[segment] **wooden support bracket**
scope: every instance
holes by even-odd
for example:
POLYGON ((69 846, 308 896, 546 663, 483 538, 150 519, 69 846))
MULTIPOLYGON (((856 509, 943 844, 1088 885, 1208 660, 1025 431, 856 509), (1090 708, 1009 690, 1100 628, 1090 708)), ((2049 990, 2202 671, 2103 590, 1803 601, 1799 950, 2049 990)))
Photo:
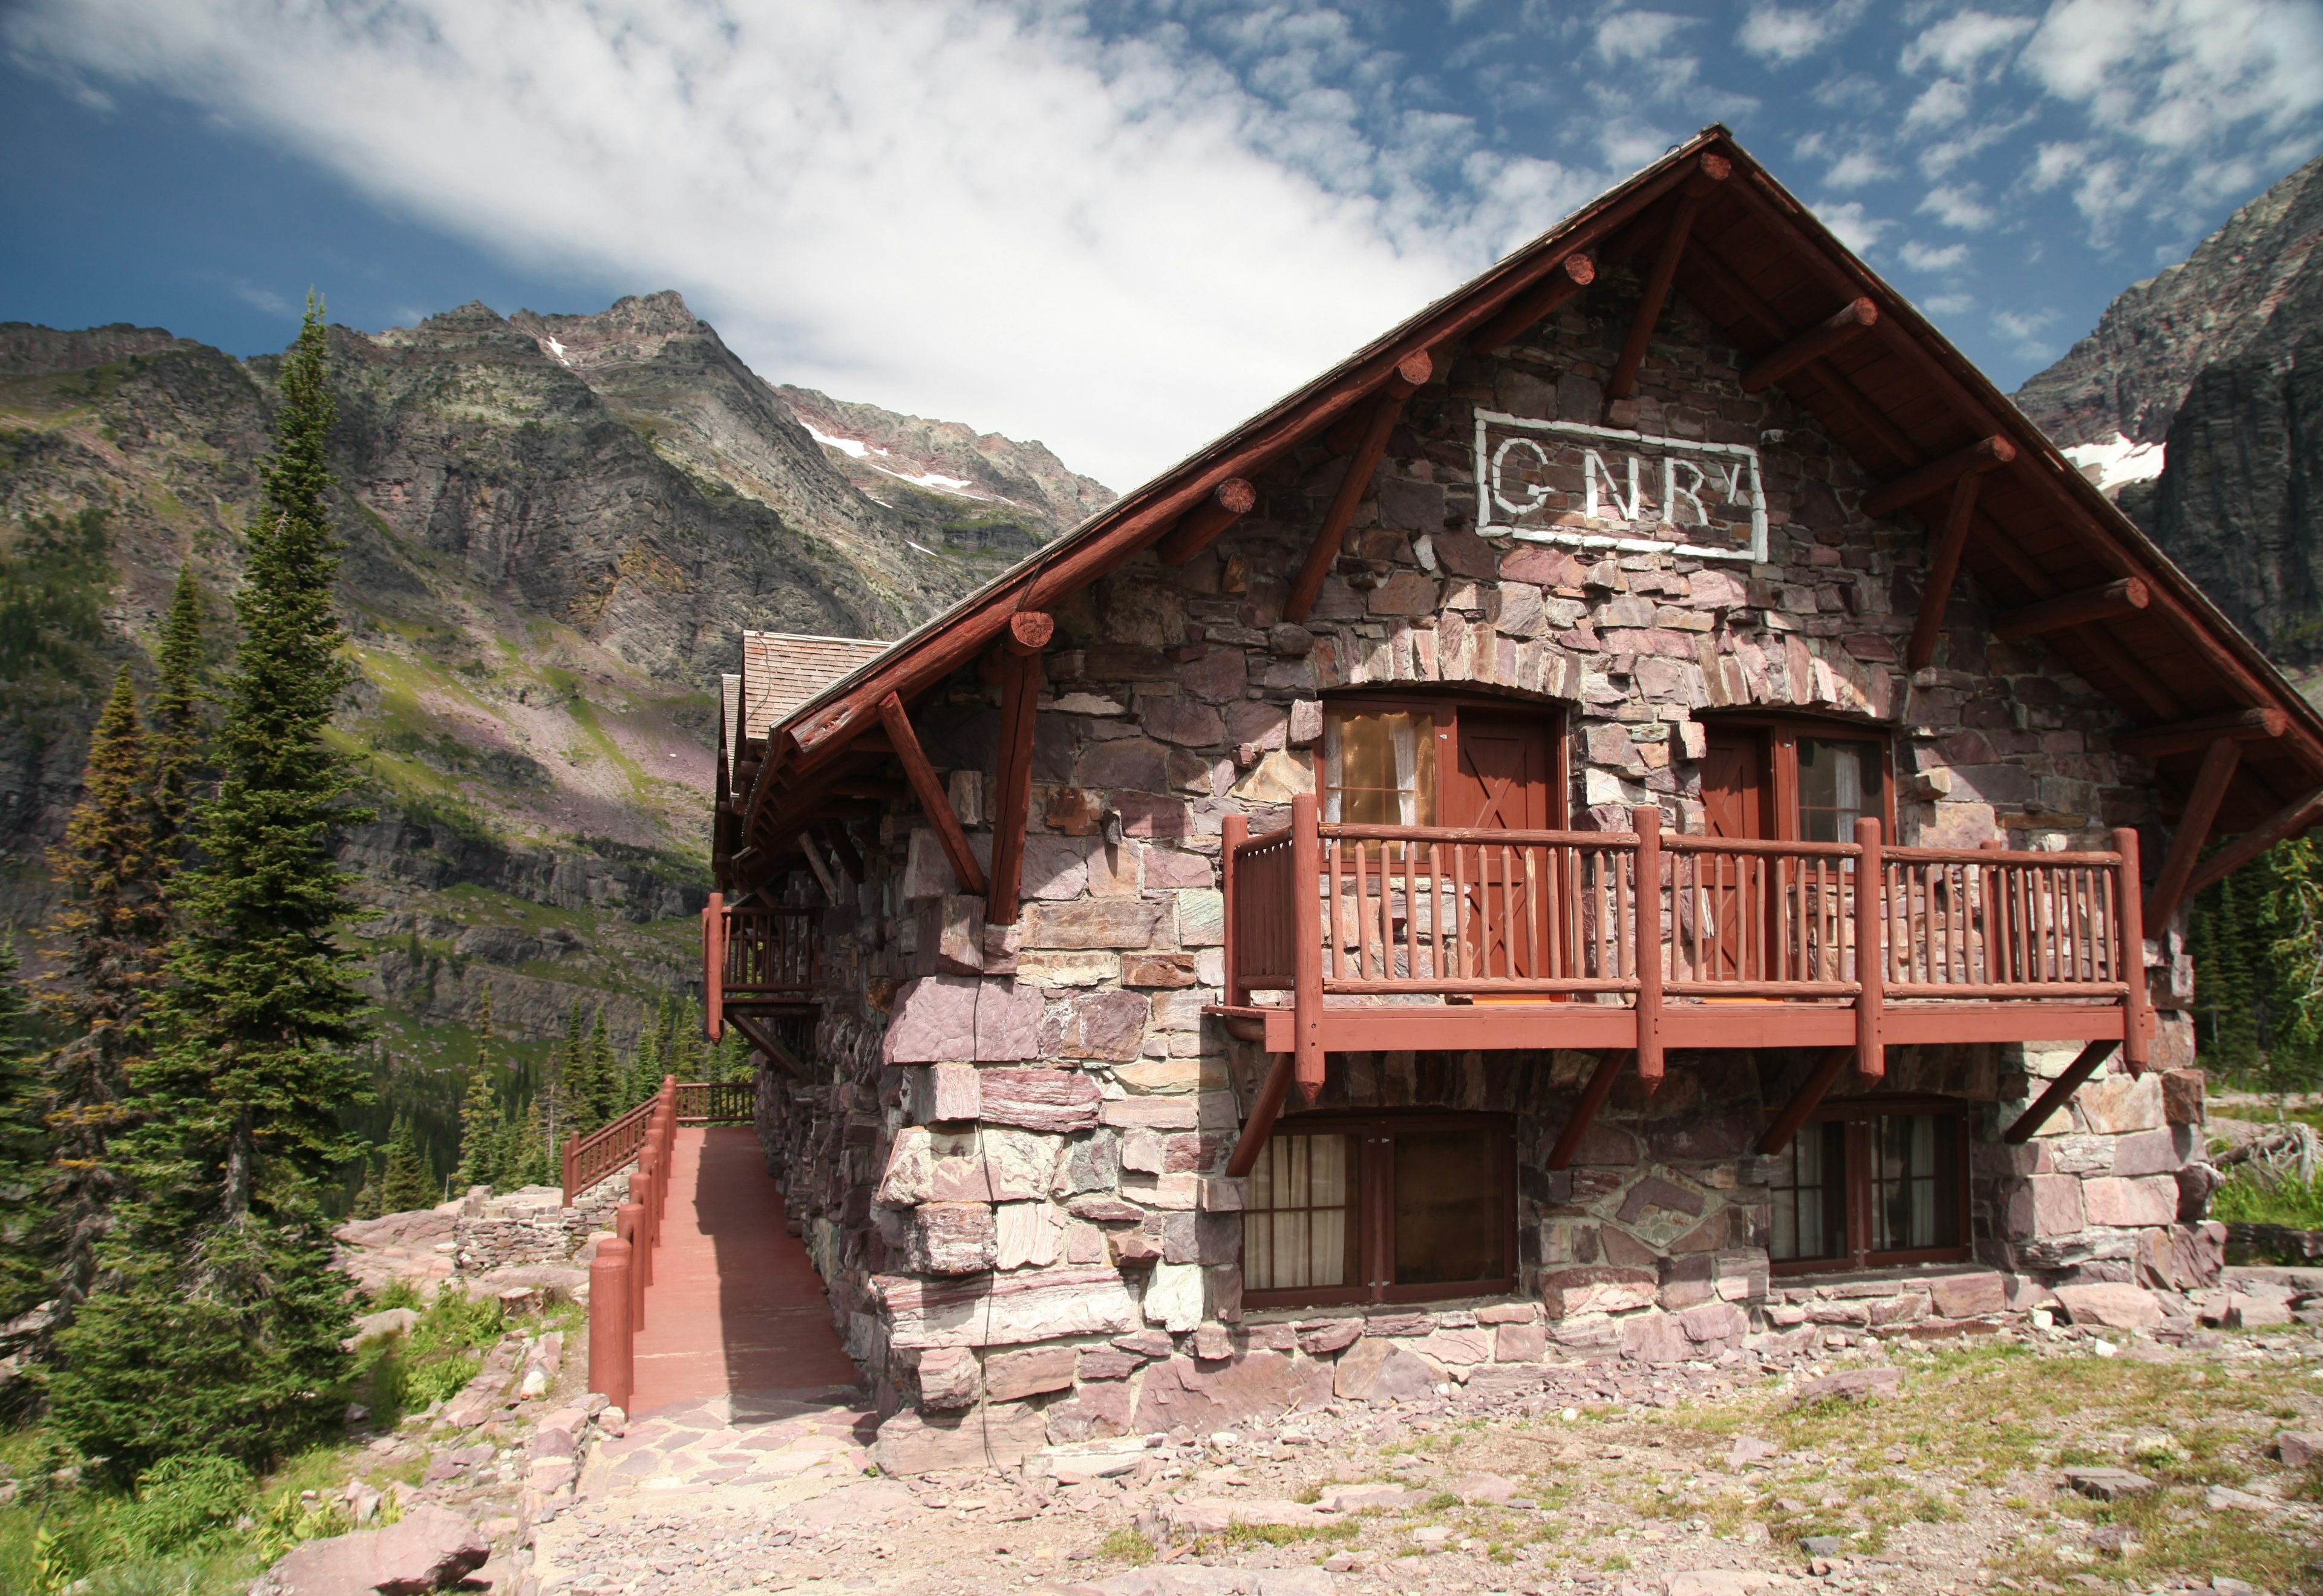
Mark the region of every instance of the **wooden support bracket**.
POLYGON ((2118 734, 2112 738, 2114 751, 2148 757, 2159 757, 2205 748, 2220 737, 2240 740, 2267 740, 2281 737, 2289 726, 2289 716, 2280 709, 2263 706, 2118 734))
POLYGON ((2187 887, 2240 761, 2242 746, 2237 739, 2225 738, 2213 742, 2208 749, 2152 892, 2147 895, 2142 914, 2144 922, 2159 931, 2166 928, 2169 918, 2185 899, 2187 887))
POLYGON ((1790 1100, 1758 1143, 1758 1153, 1770 1156, 1783 1151, 1857 1054, 1853 1048, 1835 1048, 1829 1050, 1796 1095, 1790 1100))
POLYGON ((1362 437, 1349 459, 1346 472, 1302 564, 1284 610, 1285 618, 1297 623, 1306 620, 1324 581, 1341 549, 1346 528, 1368 488, 1393 427, 1400 417, 1406 399, 1433 374, 1432 358, 1423 350, 1405 358, 1394 377, 1374 401, 1362 437))
POLYGON ((973 856, 948 798, 921 746, 898 694, 891 692, 880 700, 877 709, 922 808, 936 833, 958 879, 970 894, 986 895, 987 878, 973 856))
POLYGON ((1604 391, 1608 402, 1631 398, 1653 329, 1659 319, 1676 269, 1704 198, 1731 174, 1731 163, 1715 154, 1704 154, 1698 177, 1689 181, 1676 200, 1671 221, 1644 281, 1642 296, 1604 391))
POLYGON ((2007 439, 1996 434, 1910 472, 1867 494, 1861 502, 1864 514, 1881 518, 1949 487, 1965 474, 1984 472, 2009 463, 2016 458, 2015 446, 2007 439))
POLYGON ((816 836, 823 842, 832 860, 853 882, 859 883, 868 878, 863 860, 848 833, 842 821, 828 819, 817 822, 814 828, 816 836))
POLYGON ((1878 314, 1875 302, 1866 296, 1850 300, 1830 317, 1755 362, 1744 371, 1740 382, 1746 391, 1757 392, 1844 344, 1862 332, 1877 325, 1878 314))
POLYGON ((1569 1166, 1617 1079, 1622 1064, 1634 1055, 1619 1050, 1610 1050, 1603 1054, 1586 1085, 1572 1114, 1547 1158, 1546 1167, 1551 1170, 1562 1170, 1569 1166))
POLYGON ((992 866, 987 907, 987 924, 1012 925, 1019 911, 1039 693, 1042 676, 1040 654, 1053 637, 1053 619, 1044 612, 1024 612, 1014 617, 1003 635, 1001 741, 991 817, 993 828, 992 866))
POLYGON ((1230 477, 1220 482, 1210 497, 1188 513, 1155 544, 1154 554, 1162 564, 1180 566, 1217 539, 1257 503, 1253 485, 1242 477, 1230 477))
POLYGON ((1252 1106, 1226 1166, 1226 1175, 1238 1179, 1248 1175, 1262 1151, 1296 1074, 1294 1053, 1273 1054, 1269 1071, 1252 1106))
POLYGON ((2042 1095, 2004 1133, 2004 1142, 2020 1145, 2030 1138, 2106 1060, 2122 1044, 2103 1040, 2090 1042, 2042 1095))
POLYGON ((2198 897, 2208 886, 2258 858, 2273 845, 2323 821, 2323 786, 2319 786, 2278 812, 2260 826, 2241 835, 2202 861, 2192 872, 2182 891, 2185 898, 2198 897))
POLYGON ((1476 353, 1491 353, 1556 310, 1595 280, 1597 264, 1589 253, 1575 251, 1550 268, 1542 281, 1467 336, 1467 346, 1476 353))
POLYGON ((2098 622, 2144 611, 2151 601, 2151 589, 2141 578, 2129 577, 2011 610, 1997 617, 1990 628, 1994 637, 2003 640, 2015 640, 2069 628, 2098 622))
POLYGON ((1907 668, 1914 673, 1930 665, 1941 637, 1942 621, 1967 544, 1980 475, 1973 472, 1960 477, 1954 483, 1946 520, 1932 546, 1924 588, 1907 650, 1907 668))
POLYGON ((804 1082, 808 1078, 803 1065, 772 1032, 760 1025, 753 1016, 737 1014, 728 1016, 735 1029, 794 1081, 804 1082))

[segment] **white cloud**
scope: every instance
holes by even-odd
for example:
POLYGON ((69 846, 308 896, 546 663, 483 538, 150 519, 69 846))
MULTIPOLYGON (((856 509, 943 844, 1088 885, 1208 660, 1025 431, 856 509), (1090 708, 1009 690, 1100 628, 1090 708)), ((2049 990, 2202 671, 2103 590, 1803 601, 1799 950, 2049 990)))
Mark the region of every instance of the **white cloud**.
POLYGON ((1991 330, 1997 335, 2011 342, 2019 357, 2028 359, 2046 359, 2054 355, 2056 347, 2036 336, 2040 330, 2056 319, 2058 313, 2052 309, 2026 312, 1995 310, 1990 318, 1991 330))
POLYGON ((1867 253, 1893 225, 1888 221, 1869 216, 1861 202, 1851 201, 1844 204, 1820 203, 1813 208, 1816 217, 1849 248, 1859 255, 1867 253))
POLYGON ((1940 128, 1958 121, 1968 113, 1970 102, 1970 92, 1965 83, 1954 78, 1938 78, 1919 94, 1904 118, 1904 130, 1910 132, 1924 128, 1940 128))
POLYGON ((1974 296, 1965 293, 1948 293, 1930 297, 1921 303, 1923 309, 1931 316, 1946 316, 1961 315, 1973 308, 1976 303, 1974 296))
POLYGON ((1813 53, 1851 27, 1864 9, 1860 0, 1813 7, 1787 7, 1762 2, 1752 5, 1737 34, 1737 40, 1747 51, 1780 65, 1797 60, 1813 53))
POLYGON ((1597 54, 1611 63, 1657 60, 1671 40, 1700 19, 1649 11, 1616 11, 1599 20, 1593 41, 1597 54))
POLYGON ((1908 241, 1902 246, 1901 254, 1906 264, 1918 271, 1938 272, 1956 270, 1967 261, 1970 252, 1967 243, 1958 243, 1940 247, 1924 244, 1917 241, 1908 241))
POLYGON ((1859 149, 1841 157, 1832 164, 1825 178, 1826 186, 1837 188, 1853 188, 1895 176, 1894 170, 1870 151, 1859 149))
POLYGON ((2095 125, 2160 149, 2185 151, 2205 145, 2246 122, 2272 130, 2285 130, 2323 105, 2323 10, 2309 0, 2149 0, 2135 5, 2114 0, 2055 0, 2020 56, 2019 65, 2053 96, 2083 105, 2095 125))
POLYGON ((1976 231, 1989 227, 1996 219, 1994 210, 1979 200, 1974 185, 1958 187, 1940 185, 1930 191, 1917 208, 1921 213, 1932 215, 1945 225, 1960 230, 1976 231))
POLYGON ((2031 18, 1998 15, 1970 9, 1958 13, 1923 31, 1904 50, 1900 64, 1906 72, 1917 73, 1931 66, 1947 74, 1971 74, 1987 55, 2006 50, 2036 25, 2031 18))
POLYGON ((963 0, 776 5, 767 0, 640 0, 620 9, 533 1, 402 0, 393 7, 279 4, 277 0, 29 0, 1 23, 6 46, 111 83, 152 87, 272 135, 394 208, 532 265, 596 271, 646 289, 675 285, 767 375, 1046 441, 1075 466, 1125 488, 1340 358, 1604 184, 1603 174, 1493 154, 1440 122, 1388 138, 1358 131, 1383 67, 1319 11, 1254 19, 1244 35, 1265 71, 1253 87, 1170 31, 1108 44, 1069 10, 963 0), (1458 185, 1439 192, 1414 175, 1419 155, 1449 162, 1458 185), (1089 385, 1091 350, 1139 381, 1089 385))

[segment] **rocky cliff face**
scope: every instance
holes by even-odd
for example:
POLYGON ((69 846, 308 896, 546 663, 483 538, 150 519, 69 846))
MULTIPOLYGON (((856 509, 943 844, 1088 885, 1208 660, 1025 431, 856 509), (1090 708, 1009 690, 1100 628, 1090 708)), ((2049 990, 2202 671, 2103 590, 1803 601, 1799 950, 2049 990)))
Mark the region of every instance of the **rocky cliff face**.
MULTIPOLYGON (((817 431, 836 417, 904 462, 904 475, 966 479, 866 493, 845 447, 819 443, 784 395, 748 369, 674 292, 622 300, 598 316, 500 315, 475 304, 379 335, 332 329, 344 610, 360 673, 339 731, 367 767, 387 818, 343 838, 339 849, 384 916, 366 925, 380 996, 418 1032, 460 1021, 491 982, 503 1028, 545 1035, 574 997, 607 1000, 618 1029, 684 979, 701 889, 717 674, 733 668, 744 627, 862 637, 895 637, 1111 497, 1039 448, 814 397, 817 431)), ((245 518, 256 505, 277 362, 243 361, 160 330, 122 326, 73 332, 0 324, 0 582, 47 607, 20 649, 0 636, 0 859, 13 861, 0 910, 30 925, 47 917, 43 855, 76 797, 87 725, 116 662, 142 663, 179 564, 189 561, 202 582, 223 655, 245 518)))
POLYGON ((2244 207, 2182 263, 2126 290, 2063 359, 2026 383, 2015 398, 2181 564, 2233 619, 2286 666, 2303 675, 2323 663, 2323 157, 2318 157, 2244 207))

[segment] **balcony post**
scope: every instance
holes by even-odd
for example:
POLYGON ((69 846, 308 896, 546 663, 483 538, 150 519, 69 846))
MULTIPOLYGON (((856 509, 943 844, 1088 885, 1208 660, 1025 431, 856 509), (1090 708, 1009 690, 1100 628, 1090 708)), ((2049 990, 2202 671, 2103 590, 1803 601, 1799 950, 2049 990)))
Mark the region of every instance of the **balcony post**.
MULTIPOLYGON (((1322 898, 1318 803, 1314 793, 1295 794, 1292 803, 1292 894, 1296 918, 1306 922, 1305 931, 1294 937, 1294 1038, 1296 1082, 1302 1099, 1312 1104, 1325 1082, 1325 1057, 1321 1041, 1323 1009, 1323 940, 1315 934, 1313 917, 1322 898)), ((1336 938, 1337 927, 1325 921, 1322 937, 1336 938)))
POLYGON ((628 1413, 633 1396, 634 1342, 629 1310, 630 1296, 630 1250, 628 1243, 617 1235, 601 1239, 590 1266, 589 1362, 590 1390, 604 1396, 610 1404, 628 1413))
POLYGON ((2141 868, 2138 834, 2134 828, 2116 828, 2112 833, 2114 849, 2119 856, 2117 897, 2126 985, 2122 1057, 2134 1078, 2143 1074, 2149 1058, 2147 1030, 2150 1021, 2150 1003, 2145 977, 2141 868))
POLYGON ((633 1202, 623 1202, 615 1212, 615 1234, 628 1244, 629 1263, 625 1271, 628 1285, 629 1321, 633 1333, 645 1329, 643 1272, 637 1265, 637 1259, 643 1247, 643 1209, 633 1202))
POLYGON ((1885 962, 1885 886, 1880 821, 1866 816, 1856 821, 1855 839, 1859 848, 1854 908, 1855 959, 1859 995, 1856 1006, 1858 1071, 1864 1080, 1874 1081, 1884 1078, 1885 1068, 1882 1032, 1885 962))
POLYGON ((1237 921, 1237 867, 1236 848, 1247 839, 1248 819, 1239 812, 1224 816, 1221 822, 1221 879, 1224 912, 1224 935, 1225 1005, 1240 1008, 1246 1003, 1246 992, 1239 978, 1237 921))
POLYGON ((1632 811, 1632 822, 1638 839, 1635 865, 1635 969, 1639 985, 1636 1002, 1637 1065, 1641 1084, 1648 1094, 1657 1090, 1665 1076, 1665 1057, 1660 1031, 1663 1004, 1662 900, 1660 832, 1663 816, 1657 805, 1649 805, 1632 811))
POLYGON ((725 921, 722 894, 712 893, 703 910, 703 994, 706 1037, 713 1045, 721 1040, 723 1028, 722 1002, 725 958, 725 921))

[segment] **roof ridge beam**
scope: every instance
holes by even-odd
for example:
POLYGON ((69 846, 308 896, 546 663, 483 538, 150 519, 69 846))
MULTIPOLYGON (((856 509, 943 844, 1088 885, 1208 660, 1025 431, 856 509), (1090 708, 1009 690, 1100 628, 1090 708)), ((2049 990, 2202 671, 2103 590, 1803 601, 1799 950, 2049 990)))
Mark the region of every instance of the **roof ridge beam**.
POLYGON ((1875 302, 1867 296, 1859 296, 1849 301, 1821 324, 1795 337, 1746 368, 1740 381, 1745 392, 1758 392, 1804 365, 1829 353, 1876 325, 1880 317, 1875 302))
POLYGON ((2151 586, 2139 577, 2127 577, 2005 611, 1995 619, 1990 628, 1994 637, 2012 641, 2073 627, 2144 612, 2151 601, 2151 586))

